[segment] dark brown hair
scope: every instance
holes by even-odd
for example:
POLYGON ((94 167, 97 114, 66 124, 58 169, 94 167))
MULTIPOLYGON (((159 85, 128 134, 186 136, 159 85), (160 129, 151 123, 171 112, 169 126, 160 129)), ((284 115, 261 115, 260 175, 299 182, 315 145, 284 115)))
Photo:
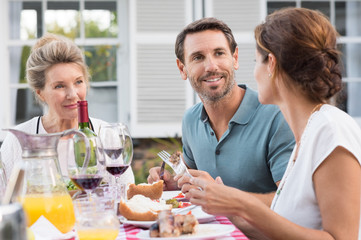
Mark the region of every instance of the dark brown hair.
POLYGON ((201 19, 193 22, 186 26, 178 35, 176 39, 175 48, 175 53, 178 59, 183 63, 184 63, 184 41, 187 35, 188 34, 200 32, 208 30, 218 30, 223 32, 229 44, 230 49, 232 54, 234 53, 237 46, 237 44, 232 33, 231 29, 223 22, 215 18, 203 18, 201 19))
POLYGON ((325 102, 340 90, 342 85, 340 54, 336 47, 337 32, 326 17, 318 11, 302 8, 286 8, 274 12, 267 17, 265 22, 257 26, 255 30, 255 37, 257 44, 257 49, 263 57, 264 61, 268 62, 268 54, 271 53, 276 57, 276 66, 274 74, 281 74, 285 76, 284 81, 288 85, 292 81, 301 87, 302 91, 311 99, 316 102, 325 102))

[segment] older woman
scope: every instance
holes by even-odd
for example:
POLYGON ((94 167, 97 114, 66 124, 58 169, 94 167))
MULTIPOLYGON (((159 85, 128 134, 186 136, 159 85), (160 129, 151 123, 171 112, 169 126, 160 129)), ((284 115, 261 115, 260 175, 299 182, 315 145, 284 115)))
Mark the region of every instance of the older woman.
MULTIPOLYGON (((15 127, 18 129, 33 134, 55 133, 74 128, 78 128, 78 118, 77 101, 81 100, 85 100, 89 83, 89 75, 82 51, 70 40, 64 37, 52 34, 47 34, 40 38, 33 48, 27 62, 26 69, 27 79, 37 98, 47 109, 46 113, 42 116, 36 117, 15 127)), ((21 149, 20 145, 14 136, 8 133, 1 147, 2 158, 4 162, 7 176, 9 176, 15 162, 21 160, 21 149)), ((134 183, 134 177, 131 167, 122 176, 123 180, 128 183, 134 183)), ((104 121, 90 117, 90 124, 96 134, 100 125, 104 121)), ((62 173, 66 168, 66 163, 60 162, 62 173)))
POLYGON ((277 11, 267 17, 265 22, 256 27, 255 34, 257 45, 254 75, 258 84, 260 102, 264 104, 278 104, 295 137, 296 145, 290 158, 289 163, 270 208, 253 196, 245 192, 196 177, 189 182, 200 187, 203 191, 192 188, 187 195, 191 202, 202 206, 205 211, 211 214, 218 214, 230 216, 238 226, 248 231, 255 230, 256 239, 360 239, 361 167, 361 130, 355 121, 343 111, 327 103, 330 98, 341 89, 340 55, 336 48, 337 33, 326 17, 319 12, 300 8, 290 8, 277 11))

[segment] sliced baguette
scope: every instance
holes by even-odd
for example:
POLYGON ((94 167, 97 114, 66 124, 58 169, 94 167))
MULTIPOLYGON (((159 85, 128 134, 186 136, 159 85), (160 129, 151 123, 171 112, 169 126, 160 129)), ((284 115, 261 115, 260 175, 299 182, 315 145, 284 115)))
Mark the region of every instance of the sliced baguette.
POLYGON ((163 191, 163 180, 160 180, 160 181, 152 183, 153 184, 142 183, 137 185, 133 184, 130 184, 127 191, 127 198, 130 199, 134 196, 140 194, 153 200, 156 200, 161 198, 163 191))
POLYGON ((149 198, 139 194, 134 196, 126 202, 122 200, 119 205, 119 211, 122 216, 129 220, 140 221, 153 221, 157 219, 158 213, 162 210, 172 210, 172 205, 165 204, 165 201, 154 201, 149 198))

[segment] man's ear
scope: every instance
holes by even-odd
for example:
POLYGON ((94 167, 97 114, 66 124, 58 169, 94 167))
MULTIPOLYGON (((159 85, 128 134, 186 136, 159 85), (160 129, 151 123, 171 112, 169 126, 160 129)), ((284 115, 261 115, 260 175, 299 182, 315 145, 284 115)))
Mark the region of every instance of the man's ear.
POLYGON ((238 57, 238 47, 236 47, 234 54, 233 52, 234 67, 235 70, 238 70, 239 66, 238 57))
POLYGON ((180 74, 183 80, 187 80, 188 77, 187 76, 186 68, 184 64, 178 59, 175 61, 177 62, 177 66, 180 72, 180 74))

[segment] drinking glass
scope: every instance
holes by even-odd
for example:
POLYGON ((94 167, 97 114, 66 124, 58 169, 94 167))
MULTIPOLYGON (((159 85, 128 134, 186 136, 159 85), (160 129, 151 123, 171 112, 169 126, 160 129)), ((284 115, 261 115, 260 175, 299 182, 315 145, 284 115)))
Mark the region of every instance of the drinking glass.
POLYGON ((97 188, 100 184, 104 176, 105 158, 102 145, 100 139, 96 137, 92 139, 91 149, 94 157, 89 161, 88 165, 84 164, 84 158, 80 159, 76 158, 75 151, 75 144, 76 144, 72 138, 66 140, 66 145, 67 145, 65 153, 67 157, 67 171, 68 176, 76 186, 80 189, 84 190, 89 198, 90 198, 92 191, 97 188))
POLYGON ((125 184, 120 182, 120 176, 130 167, 133 155, 133 145, 131 136, 128 129, 126 125, 121 123, 107 123, 100 126, 98 135, 102 142, 105 155, 105 162, 106 170, 114 177, 111 182, 111 185, 116 186, 119 196, 117 199, 125 198, 126 188, 125 184))
POLYGON ((115 240, 118 235, 120 226, 119 221, 116 215, 112 206, 109 206, 107 200, 102 198, 78 198, 73 200, 74 209, 76 221, 75 226, 79 239, 80 240, 98 239, 99 240, 115 240))

